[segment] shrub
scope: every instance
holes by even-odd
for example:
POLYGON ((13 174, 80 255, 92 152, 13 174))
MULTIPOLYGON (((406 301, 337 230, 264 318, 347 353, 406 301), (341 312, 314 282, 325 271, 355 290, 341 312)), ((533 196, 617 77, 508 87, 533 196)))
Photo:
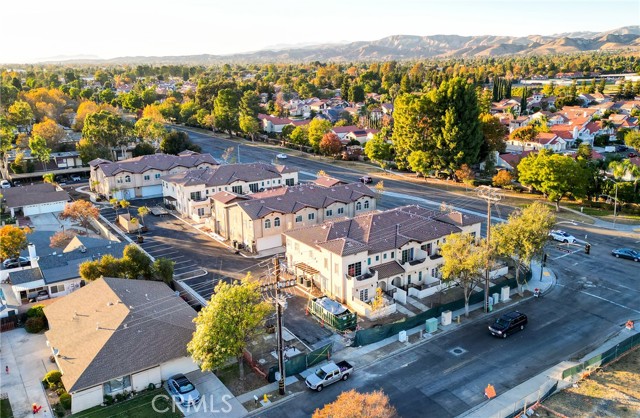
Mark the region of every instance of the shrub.
POLYGON ((61 382, 61 378, 62 374, 59 370, 53 370, 51 371, 50 371, 44 376, 43 381, 56 385, 61 382))
POLYGON ((108 406, 113 404, 114 402, 114 400, 112 396, 110 395, 105 395, 103 399, 103 402, 105 406, 108 406))
POLYGON ((66 414, 66 412, 64 406, 61 405, 61 403, 56 403, 53 407, 54 413, 55 411, 56 416, 61 418, 65 416, 66 414))
POLYGON ((27 332, 32 333, 38 333, 45 329, 45 319, 42 317, 31 317, 33 318, 28 318, 25 323, 25 328, 27 332))
POLYGON ((44 305, 35 305, 28 309, 27 313, 27 317, 30 318, 43 318, 45 317, 43 309, 44 309, 44 305))
POLYGON ((148 388, 149 391, 155 390, 156 387, 154 383, 149 383, 148 388))
POLYGON ((67 393, 62 393, 64 394, 60 395, 60 403, 66 411, 71 409, 71 404, 72 400, 71 395, 70 395, 67 393))
POLYGON ((63 395, 63 394, 67 393, 65 389, 63 388, 59 388, 56 390, 56 394, 59 396, 63 395))

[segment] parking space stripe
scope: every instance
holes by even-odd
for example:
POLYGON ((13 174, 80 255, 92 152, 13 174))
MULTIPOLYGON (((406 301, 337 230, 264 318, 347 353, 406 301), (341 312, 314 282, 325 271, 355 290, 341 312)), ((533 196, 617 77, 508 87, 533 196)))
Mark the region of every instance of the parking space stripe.
POLYGON ((175 267, 174 266, 174 270, 177 269, 182 269, 187 268, 196 267, 198 266, 196 262, 195 264, 190 264, 185 266, 175 267))
MULTIPOLYGON (((166 251, 164 250, 159 250, 158 252, 160 252, 163 254, 157 254, 160 256, 165 256, 169 254, 179 253, 177 252, 179 251, 171 251, 164 253, 161 252, 166 251)), ((156 254, 157 252, 153 252, 153 254, 156 254)), ((154 255, 154 256, 155 257, 157 255, 154 255)))

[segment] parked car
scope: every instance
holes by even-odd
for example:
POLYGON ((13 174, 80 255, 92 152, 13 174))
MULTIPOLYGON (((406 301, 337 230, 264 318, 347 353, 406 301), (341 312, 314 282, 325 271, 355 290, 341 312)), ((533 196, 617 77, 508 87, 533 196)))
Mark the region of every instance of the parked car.
POLYGON ((345 360, 337 363, 331 362, 318 369, 312 374, 308 376, 305 380, 306 385, 311 389, 319 392, 323 390, 323 388, 340 380, 347 380, 353 371, 353 366, 345 360))
POLYGON ((634 152, 630 152, 628 155, 628 158, 634 158, 638 156, 638 154, 634 152))
POLYGON ((501 316, 488 328, 491 334, 498 337, 507 338, 508 335, 515 331, 524 329, 528 322, 528 319, 526 315, 518 311, 512 311, 501 316))
POLYGON ((4 179, 0 181, 0 188, 4 189, 12 187, 10 182, 8 180, 4 180, 4 179))
POLYGON ((83 180, 82 179, 80 176, 76 175, 72 175, 71 178, 71 180, 75 182, 79 182, 83 180))
POLYGON ((635 261, 636 262, 640 262, 640 251, 635 250, 630 248, 620 248, 612 250, 612 255, 616 257, 617 258, 623 258, 635 261))
POLYGON ((286 159, 288 158, 287 154, 280 153, 276 155, 276 158, 279 159, 286 159))
POLYGON ((370 176, 363 176, 359 179, 360 181, 361 182, 365 184, 369 184, 372 183, 373 180, 372 179, 370 176))
POLYGON ((184 407, 188 407, 193 405, 197 405, 201 401, 201 396, 199 392, 195 387, 188 379, 187 377, 182 374, 177 374, 170 378, 167 383, 169 391, 172 395, 175 402, 184 407))
POLYGON ((37 302, 51 298, 47 290, 41 290, 36 293, 32 294, 29 295, 29 301, 30 303, 37 302))
POLYGON ((558 241, 565 243, 575 243, 577 239, 573 236, 561 230, 552 230, 549 234, 549 235, 553 240, 558 241))
POLYGON ((615 149, 617 153, 618 152, 624 152, 628 150, 628 147, 624 145, 616 145, 615 149))
POLYGON ((15 258, 11 258, 4 260, 2 264, 5 269, 15 268, 24 266, 28 266, 32 263, 31 262, 28 258, 24 257, 19 257, 15 258))

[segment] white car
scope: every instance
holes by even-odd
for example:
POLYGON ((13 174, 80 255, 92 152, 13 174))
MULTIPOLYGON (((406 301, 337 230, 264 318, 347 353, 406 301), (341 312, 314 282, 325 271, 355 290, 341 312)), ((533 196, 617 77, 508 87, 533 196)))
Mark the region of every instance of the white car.
POLYGON ((0 188, 4 189, 7 188, 11 188, 11 185, 9 181, 7 180, 1 180, 0 183, 0 188))
POLYGON ((71 178, 71 180, 75 182, 79 182, 83 180, 82 179, 80 176, 76 175, 72 175, 71 178))
POLYGON ((282 153, 280 153, 276 155, 276 158, 279 159, 287 159, 287 155, 282 153))
POLYGON ((565 243, 575 243, 577 239, 573 236, 561 230, 552 230, 549 234, 549 235, 553 240, 558 241, 565 243))

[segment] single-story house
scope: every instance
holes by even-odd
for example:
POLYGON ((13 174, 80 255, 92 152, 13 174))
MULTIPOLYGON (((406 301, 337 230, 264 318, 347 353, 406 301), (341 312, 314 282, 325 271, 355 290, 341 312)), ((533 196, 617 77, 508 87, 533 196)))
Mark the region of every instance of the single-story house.
POLYGON ((50 328, 46 333, 47 343, 62 374, 62 382, 72 398, 72 414, 103 404, 104 396, 114 396, 125 391, 140 391, 146 389, 152 384, 158 387, 172 375, 195 371, 198 367, 188 355, 186 345, 191 340, 195 327, 193 321, 196 311, 175 292, 163 282, 109 278, 101 278, 43 308, 50 328))
POLYGON ((21 210, 24 216, 29 216, 47 213, 55 213, 63 211, 66 203, 70 200, 69 194, 60 187, 46 183, 37 184, 14 187, 2 190, 3 197, 5 201, 4 206, 9 210, 12 217, 21 210))

